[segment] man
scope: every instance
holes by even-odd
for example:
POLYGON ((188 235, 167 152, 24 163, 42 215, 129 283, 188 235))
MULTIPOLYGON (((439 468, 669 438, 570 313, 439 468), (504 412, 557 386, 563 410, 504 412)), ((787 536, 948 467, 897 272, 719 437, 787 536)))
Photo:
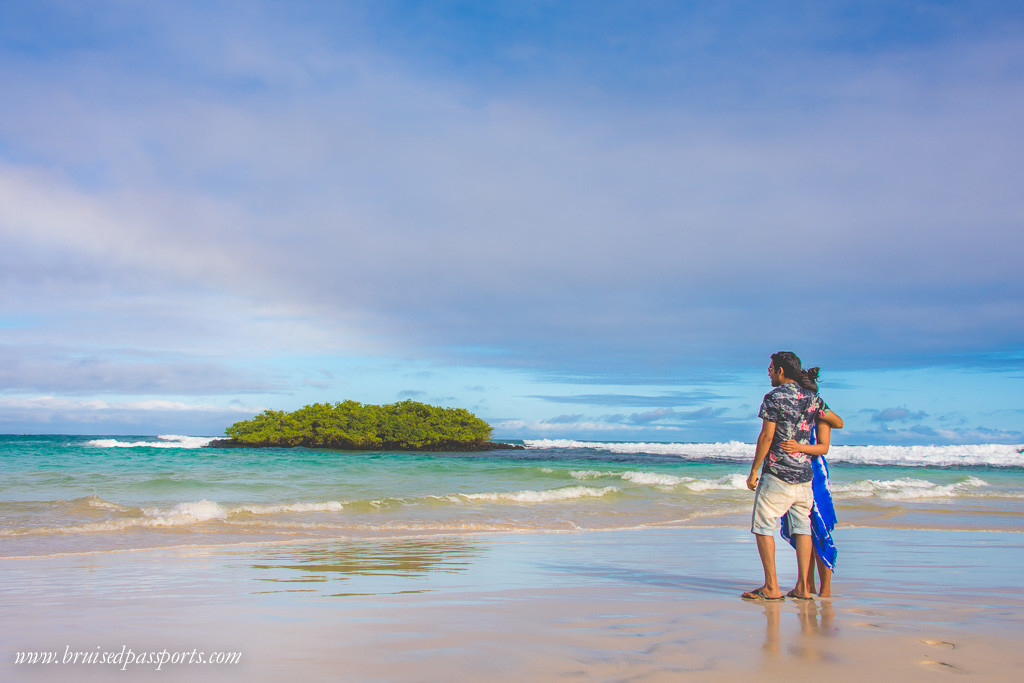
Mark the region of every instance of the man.
POLYGON ((789 438, 806 445, 817 420, 828 408, 816 393, 800 385, 809 382, 799 359, 793 352, 779 352, 772 355, 768 371, 774 389, 765 396, 758 415, 762 418, 762 428, 757 440, 754 460, 747 482, 748 488, 756 491, 751 530, 755 535, 765 579, 761 587, 741 594, 744 599, 765 600, 784 600, 776 572, 774 535, 780 517, 787 515, 797 555, 798 577, 796 585, 788 596, 801 599, 812 599, 809 578, 813 554, 810 521, 813 493, 812 489, 813 469, 809 456, 803 453, 786 454, 779 445, 789 438))

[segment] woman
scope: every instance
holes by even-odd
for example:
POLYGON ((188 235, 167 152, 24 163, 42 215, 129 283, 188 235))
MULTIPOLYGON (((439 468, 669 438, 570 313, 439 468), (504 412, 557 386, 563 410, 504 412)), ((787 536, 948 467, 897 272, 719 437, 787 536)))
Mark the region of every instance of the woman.
MULTIPOLYGON (((827 463, 823 456, 828 453, 832 428, 841 429, 844 424, 842 418, 830 410, 822 413, 815 426, 814 444, 801 444, 791 439, 779 444, 785 453, 802 453, 813 456, 814 477, 812 484, 814 495, 814 506, 811 513, 811 524, 814 553, 814 563, 807 573, 811 583, 810 589, 813 593, 814 565, 818 570, 820 589, 818 595, 823 598, 831 596, 831 579, 837 556, 837 551, 831 536, 836 520, 829 484, 827 463)), ((819 368, 811 368, 806 371, 800 382, 801 386, 816 393, 819 368)), ((782 536, 793 545, 787 522, 783 517, 782 536)), ((796 597, 791 590, 789 597, 796 597)))

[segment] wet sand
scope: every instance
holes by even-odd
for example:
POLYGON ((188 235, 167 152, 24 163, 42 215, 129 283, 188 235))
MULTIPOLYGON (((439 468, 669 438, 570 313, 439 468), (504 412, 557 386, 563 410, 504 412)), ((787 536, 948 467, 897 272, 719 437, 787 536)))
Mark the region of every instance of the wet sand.
MULTIPOLYGON (((761 603, 740 600, 740 592, 760 585, 761 573, 752 537, 744 530, 687 528, 571 533, 524 533, 165 549, 0 560, 5 580, 0 588, 4 631, 0 638, 0 680, 279 680, 293 675, 304 680, 409 681, 446 680, 731 680, 751 676, 797 680, 883 676, 914 680, 947 677, 1018 681, 1024 654, 1018 643, 1024 634, 1024 533, 842 528, 838 534, 841 554, 832 600, 761 603), (62 663, 69 654, 127 652, 242 653, 235 664, 140 664, 62 663), (16 664, 18 652, 53 652, 58 661, 47 664, 16 664)), ((796 577, 792 551, 779 544, 780 580, 791 584, 796 577)))

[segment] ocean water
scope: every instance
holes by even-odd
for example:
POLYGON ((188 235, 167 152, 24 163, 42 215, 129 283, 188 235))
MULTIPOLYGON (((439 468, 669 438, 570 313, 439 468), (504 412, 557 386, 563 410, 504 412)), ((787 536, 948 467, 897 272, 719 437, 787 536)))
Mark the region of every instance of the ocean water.
MULTIPOLYGON (((605 443, 553 440, 526 441, 526 449, 477 453, 336 452, 301 449, 212 449, 209 437, 0 436, 0 557, 23 557, 161 547, 209 546, 326 539, 417 538, 485 532, 556 531, 563 532, 660 527, 746 527, 753 495, 744 485, 754 448, 751 444, 605 443)), ((885 527, 1024 532, 1024 456, 1019 445, 930 446, 834 446, 829 457, 832 487, 840 522, 837 537, 841 545, 843 527, 885 527)))

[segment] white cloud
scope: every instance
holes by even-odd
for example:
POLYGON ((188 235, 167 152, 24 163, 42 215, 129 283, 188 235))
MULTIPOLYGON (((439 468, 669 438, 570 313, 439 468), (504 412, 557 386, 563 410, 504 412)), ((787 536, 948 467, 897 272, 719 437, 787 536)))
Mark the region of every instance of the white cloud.
POLYGON ((195 403, 158 399, 104 401, 97 399, 78 399, 55 396, 8 397, 0 397, 0 431, 8 433, 149 434, 171 432, 193 434, 220 435, 228 425, 261 412, 264 408, 227 404, 195 403))
POLYGON ((0 397, 0 410, 15 410, 26 409, 34 411, 39 410, 58 412, 121 411, 161 411, 235 413, 251 414, 261 412, 265 408, 230 405, 196 404, 160 399, 144 400, 108 401, 97 399, 74 399, 51 396, 38 396, 34 397, 0 397))

